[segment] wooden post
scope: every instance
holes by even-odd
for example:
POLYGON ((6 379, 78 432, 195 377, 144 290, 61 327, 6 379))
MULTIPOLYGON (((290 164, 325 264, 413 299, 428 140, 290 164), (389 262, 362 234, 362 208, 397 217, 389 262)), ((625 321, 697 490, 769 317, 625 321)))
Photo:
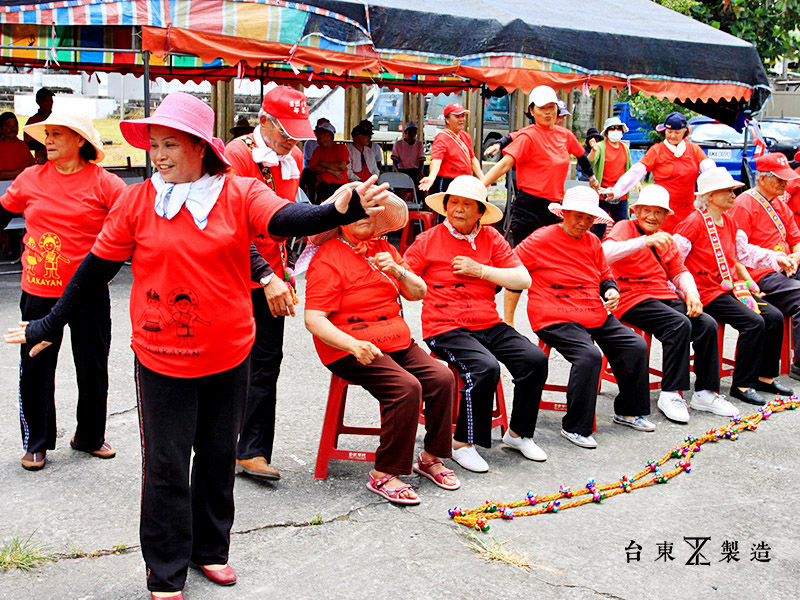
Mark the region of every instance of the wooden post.
POLYGON ((345 121, 344 130, 342 134, 343 139, 350 139, 352 129, 364 118, 365 110, 365 91, 363 86, 351 87, 345 90, 345 121))

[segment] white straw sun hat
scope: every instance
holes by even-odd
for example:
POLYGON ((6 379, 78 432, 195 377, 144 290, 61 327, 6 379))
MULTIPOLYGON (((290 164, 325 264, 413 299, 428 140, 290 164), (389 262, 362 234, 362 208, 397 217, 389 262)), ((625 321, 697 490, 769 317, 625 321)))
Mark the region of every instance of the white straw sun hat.
POLYGON ((486 210, 479 220, 483 224, 490 224, 498 222, 503 219, 503 212, 487 200, 487 189, 481 181, 472 175, 459 175, 450 183, 446 191, 425 197, 425 202, 432 210, 441 215, 447 216, 444 204, 445 196, 457 196, 474 200, 485 206, 486 210))
POLYGON ((743 187, 744 184, 734 179, 730 174, 725 167, 717 167, 706 170, 697 177, 697 192, 695 192, 695 196, 703 195, 715 191, 733 189, 743 187))
POLYGON ((647 185, 642 189, 637 200, 629 206, 632 207, 637 206, 647 206, 663 208, 667 210, 669 215, 675 212, 669 208, 669 192, 663 187, 657 184, 647 185))
POLYGON ((100 135, 93 124, 92 119, 82 114, 68 112, 55 106, 53 111, 47 119, 38 123, 24 126, 23 131, 40 143, 44 144, 46 139, 45 130, 46 126, 63 126, 69 128, 82 137, 96 150, 97 158, 89 162, 100 163, 105 157, 100 135))
POLYGON ((609 225, 614 223, 607 213, 599 208, 599 195, 588 186, 581 185, 570 188, 565 194, 562 203, 552 202, 548 207, 551 213, 563 218, 563 211, 572 211, 581 212, 592 215, 596 218, 596 223, 609 225))

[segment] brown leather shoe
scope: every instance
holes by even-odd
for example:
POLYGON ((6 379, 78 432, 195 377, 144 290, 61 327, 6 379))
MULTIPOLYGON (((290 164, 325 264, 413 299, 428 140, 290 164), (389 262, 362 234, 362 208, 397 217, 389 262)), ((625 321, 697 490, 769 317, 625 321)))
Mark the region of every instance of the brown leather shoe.
POLYGON ((272 468, 263 456, 257 456, 250 459, 240 460, 236 460, 236 472, 240 474, 244 473, 256 478, 275 481, 280 480, 281 476, 280 472, 276 469, 272 468))
POLYGON ((116 451, 108 442, 104 442, 99 448, 93 449, 83 444, 73 435, 70 445, 72 449, 88 453, 96 457, 104 459, 110 459, 116 457, 116 451))
POLYGON ((31 471, 37 471, 42 469, 45 465, 46 451, 33 452, 33 453, 27 451, 21 460, 21 464, 24 469, 31 471))

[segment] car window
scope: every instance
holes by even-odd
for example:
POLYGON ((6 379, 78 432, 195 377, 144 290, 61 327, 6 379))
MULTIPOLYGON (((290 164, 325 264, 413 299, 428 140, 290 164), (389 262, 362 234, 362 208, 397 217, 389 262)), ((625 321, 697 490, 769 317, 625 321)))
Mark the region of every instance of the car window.
POLYGON ((400 118, 402 111, 402 94, 389 94, 381 93, 376 100, 375 114, 387 117, 400 118))
POLYGON ((445 107, 449 104, 455 102, 461 102, 461 94, 457 93, 455 94, 439 94, 434 97, 428 106, 427 117, 429 119, 443 120, 443 112, 445 107))
POLYGON ((744 135, 731 127, 720 123, 701 123, 694 126, 690 132, 689 139, 694 142, 699 144, 708 143, 725 143, 733 145, 742 145, 744 142, 744 135))
POLYGON ((777 141, 792 141, 800 139, 800 124, 781 122, 761 122, 760 124, 762 133, 767 137, 773 138, 777 141))

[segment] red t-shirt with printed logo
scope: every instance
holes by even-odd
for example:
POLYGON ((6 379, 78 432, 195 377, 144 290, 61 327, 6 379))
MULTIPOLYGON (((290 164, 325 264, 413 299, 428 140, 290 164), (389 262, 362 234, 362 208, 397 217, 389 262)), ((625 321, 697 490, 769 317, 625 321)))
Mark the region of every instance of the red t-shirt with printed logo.
POLYGON ((437 176, 448 178, 454 178, 460 175, 469 175, 473 173, 472 160, 475 156, 472 146, 472 138, 467 132, 463 131, 458 132, 457 137, 461 144, 455 138, 456 134, 449 130, 442 130, 435 137, 431 149, 431 159, 440 159, 442 163, 437 176))
MULTIPOLYGON (((620 301, 618 307, 614 312, 615 316, 620 317, 631 308, 648 298, 661 299, 673 299, 679 296, 669 287, 668 282, 680 274, 688 271, 681 259, 679 252, 674 244, 670 244, 666 251, 646 247, 610 264, 610 268, 617 283, 620 294, 620 301)), ((619 242, 641 237, 645 234, 638 228, 633 220, 623 220, 616 223, 608 235, 608 239, 619 242)))
POLYGON ((588 232, 576 239, 568 235, 558 223, 538 229, 515 247, 514 252, 531 274, 532 284, 528 291, 528 312, 531 328, 536 331, 554 324, 574 322, 588 328, 600 327, 606 320, 608 316, 600 294, 600 281, 613 278, 598 237, 588 232))
MULTIPOLYGON (((674 233, 687 239, 692 245, 691 250, 684 261, 685 265, 694 278, 697 286, 701 301, 705 305, 725 292, 720 286, 723 280, 702 213, 698 210, 694 210, 690 215, 679 224, 674 233)), ((737 225, 729 213, 722 213, 723 225, 716 225, 722 249, 730 274, 734 281, 738 281, 735 270, 736 244, 736 237, 737 225)))
MULTIPOLYGON (((790 254, 793 247, 800 242, 800 230, 794 220, 791 210, 780 197, 774 198, 770 203, 779 220, 783 224, 785 236, 780 231, 771 217, 753 193, 749 190, 742 193, 736 199, 734 205, 729 214, 735 221, 738 228, 746 234, 750 243, 769 250, 778 251, 790 254)), ((768 268, 753 269, 747 269, 753 279, 756 283, 765 275, 774 271, 768 268)))
POLYGON ((496 306, 496 285, 488 281, 453 273, 452 259, 458 256, 469 257, 481 264, 501 268, 513 268, 521 264, 501 234, 493 226, 482 226, 474 241, 476 249, 472 248, 468 241, 455 238, 444 224, 440 224, 418 236, 403 256, 413 271, 424 279, 427 285, 427 294, 424 300, 421 318, 424 339, 462 327, 475 331, 486 329, 501 322, 496 306))
MULTIPOLYGON (((386 353, 408 348, 412 341, 409 328, 402 316, 397 281, 392 275, 383 273, 369 263, 364 256, 357 255, 349 245, 337 238, 324 243, 315 254, 309 266, 306 278, 305 309, 329 312, 328 318, 336 327, 359 340, 370 341, 386 353)), ((327 365, 348 355, 346 351, 329 346, 314 335, 314 345, 323 364, 327 365)), ((389 252, 399 266, 408 266, 394 247, 386 241, 378 239, 366 256, 373 256, 379 252, 389 252)))
POLYGON ((126 186, 122 179, 94 163, 89 163, 75 173, 65 174, 58 172, 52 162, 27 168, 17 176, 0 201, 7 210, 15 213, 24 212, 26 231, 23 240, 24 250, 21 260, 23 269, 21 286, 24 292, 40 297, 58 298, 83 259, 89 252, 111 208, 126 186))
POLYGON ((111 211, 92 249, 93 254, 105 260, 122 261, 132 255, 133 282, 130 299, 130 311, 132 326, 132 347, 139 361, 147 368, 164 375, 180 378, 195 378, 225 371, 239 365, 249 354, 255 335, 250 293, 250 240, 258 233, 266 232, 271 218, 280 209, 288 204, 262 183, 251 178, 226 176, 225 184, 209 215, 207 227, 201 231, 184 205, 171 221, 159 216, 154 209, 156 192, 150 180, 128 188, 111 211))
POLYGON ((564 195, 564 187, 570 165, 570 154, 579 157, 585 155, 585 150, 573 133, 564 127, 547 128, 534 124, 512 133, 513 142, 504 149, 503 153, 514 157, 517 171, 517 187, 529 194, 555 202, 561 202, 564 195))
MULTIPOLYGON (((253 161, 251 150, 242 138, 254 139, 252 133, 230 141, 225 149, 225 154, 237 175, 254 178, 259 181, 264 181, 260 165, 253 161)), ((283 279, 284 273, 281 249, 285 247, 285 241, 265 234, 258 236, 253 240, 260 254, 268 262, 278 278, 283 279)), ((275 192, 280 197, 291 202, 295 202, 299 186, 299 174, 297 179, 283 179, 280 165, 268 168, 271 174, 275 192)), ((296 146, 292 148, 291 155, 297 164, 299 172, 302 172, 302 153, 296 146)), ((251 282, 252 290, 261 286, 257 283, 251 282)))

